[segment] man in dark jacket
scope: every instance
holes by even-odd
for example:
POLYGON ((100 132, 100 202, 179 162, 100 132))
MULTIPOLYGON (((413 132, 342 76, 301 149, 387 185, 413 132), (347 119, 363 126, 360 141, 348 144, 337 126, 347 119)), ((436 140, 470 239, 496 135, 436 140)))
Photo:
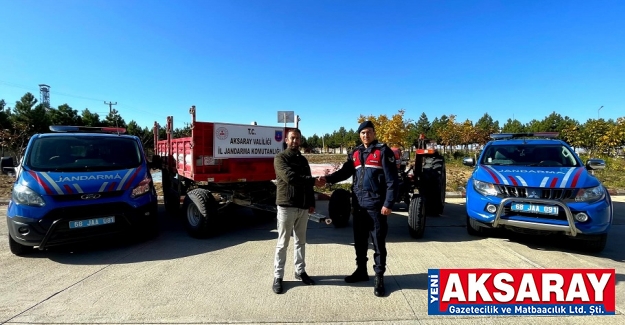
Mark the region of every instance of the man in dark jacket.
POLYGON ((311 286, 314 282, 305 271, 305 249, 308 214, 315 212, 315 200, 313 187, 316 181, 311 175, 311 170, 307 160, 300 152, 299 148, 301 140, 301 131, 295 128, 289 130, 286 136, 286 149, 274 157, 274 165, 276 176, 277 194, 276 199, 278 240, 275 253, 273 291, 278 294, 283 292, 282 284, 286 259, 286 253, 292 232, 294 237, 295 273, 295 278, 311 286))
POLYGON ((370 280, 366 269, 368 242, 369 236, 371 236, 374 250, 374 270, 375 274, 374 289, 374 294, 380 297, 385 295, 385 288, 383 278, 386 268, 386 236, 388 231, 387 216, 391 214, 399 182, 397 168, 393 151, 387 145, 377 142, 373 122, 365 121, 359 127, 357 131, 363 144, 355 148, 353 152, 348 155, 347 160, 340 169, 332 174, 319 178, 330 183, 335 183, 346 179, 352 176, 352 190, 353 226, 357 268, 353 274, 345 278, 346 282, 351 283, 370 280))

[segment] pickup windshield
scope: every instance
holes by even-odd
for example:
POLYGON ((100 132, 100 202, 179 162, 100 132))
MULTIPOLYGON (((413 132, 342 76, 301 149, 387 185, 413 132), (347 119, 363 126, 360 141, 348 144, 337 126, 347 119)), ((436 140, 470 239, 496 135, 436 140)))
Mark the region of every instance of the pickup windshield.
POLYGON ((575 154, 565 146, 559 145, 534 145, 528 144, 526 145, 491 145, 486 148, 481 160, 481 164, 490 165, 505 165, 528 166, 555 167, 576 167, 580 166, 575 154))
POLYGON ((138 167, 142 161, 142 155, 136 141, 130 138, 114 137, 104 137, 74 136, 68 135, 66 136, 44 137, 35 140, 29 154, 27 152, 26 165, 36 171, 95 171, 128 169, 138 167))

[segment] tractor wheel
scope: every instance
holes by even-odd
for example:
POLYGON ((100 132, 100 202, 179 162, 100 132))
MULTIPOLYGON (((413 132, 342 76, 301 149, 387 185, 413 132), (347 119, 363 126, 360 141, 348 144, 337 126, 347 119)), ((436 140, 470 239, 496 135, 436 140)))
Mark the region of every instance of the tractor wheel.
POLYGON ((408 223, 410 236, 416 239, 423 238, 426 222, 426 199, 419 194, 414 194, 410 202, 408 216, 408 223))
POLYGON ((444 158, 439 155, 435 155, 437 156, 425 158, 425 163, 423 169, 423 182, 420 192, 427 200, 427 206, 426 213, 429 215, 439 215, 443 213, 446 193, 446 171, 444 158))
POLYGON ((342 189, 335 189, 330 198, 328 208, 329 216, 332 220, 332 224, 337 228, 341 228, 347 226, 349 222, 351 211, 351 200, 350 202, 351 195, 349 191, 342 189))
POLYGON ((212 236, 216 233, 217 205, 215 199, 209 191, 204 189, 195 189, 187 193, 184 202, 185 222, 185 226, 190 236, 197 238, 204 238, 212 236))
POLYGON ((33 247, 20 244, 12 238, 10 234, 8 235, 9 239, 9 246, 10 250, 14 255, 19 256, 23 256, 33 251, 33 247))
POLYGON ((162 177, 163 197, 166 213, 170 216, 174 217, 178 216, 180 207, 180 196, 178 192, 174 190, 171 186, 171 182, 169 172, 166 170, 162 170, 162 177))

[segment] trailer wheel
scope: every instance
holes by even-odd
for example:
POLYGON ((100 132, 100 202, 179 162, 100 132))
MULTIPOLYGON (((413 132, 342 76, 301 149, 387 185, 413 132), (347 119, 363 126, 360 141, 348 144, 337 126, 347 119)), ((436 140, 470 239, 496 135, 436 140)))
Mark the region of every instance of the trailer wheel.
POLYGON ((185 226, 190 236, 197 238, 204 238, 212 236, 216 233, 215 221, 217 216, 217 204, 211 193, 207 190, 203 189, 195 189, 187 193, 184 201, 185 221, 185 226))
POLYGON ((329 216, 332 220, 332 224, 337 228, 341 228, 347 226, 349 222, 351 211, 351 203, 350 201, 351 195, 349 191, 342 189, 335 189, 330 198, 328 208, 329 216))
POLYGON ((425 158, 425 163, 423 169, 423 181, 422 188, 420 191, 427 201, 427 206, 426 213, 429 215, 439 215, 443 213, 446 193, 446 171, 444 158, 439 155, 435 155, 437 156, 425 158))
POLYGON ((21 256, 27 255, 29 253, 33 251, 33 247, 20 244, 12 238, 10 234, 8 235, 9 239, 9 246, 10 250, 14 255, 21 256))
POLYGON ((426 223, 426 204, 427 200, 419 194, 413 195, 409 205, 408 222, 410 236, 413 238, 418 239, 422 238, 424 234, 426 223))

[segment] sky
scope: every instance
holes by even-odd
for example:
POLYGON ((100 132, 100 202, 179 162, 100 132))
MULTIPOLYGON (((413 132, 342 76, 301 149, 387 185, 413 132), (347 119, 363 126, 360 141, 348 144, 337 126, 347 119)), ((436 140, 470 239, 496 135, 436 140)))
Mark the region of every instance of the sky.
POLYGON ((104 117, 110 109, 104 102, 112 102, 126 122, 135 121, 141 126, 164 125, 168 115, 174 116, 174 128, 191 121, 188 107, 197 106, 197 121, 278 126, 278 111, 289 111, 300 117, 299 126, 304 136, 328 134, 343 127, 356 130, 359 115, 391 116, 405 109, 404 118, 416 121, 424 112, 431 122, 435 117, 455 115, 457 121, 476 121, 487 113, 502 126, 510 118, 524 123, 543 118, 554 112, 586 123, 588 119, 625 117, 625 1, 527 0, 417 0, 413 1, 235 0, 54 0, 0 0, 2 19, 0 30, 0 96, 11 108, 27 91, 39 98, 39 84, 49 84, 51 107, 67 104, 80 112, 86 108, 104 117))

